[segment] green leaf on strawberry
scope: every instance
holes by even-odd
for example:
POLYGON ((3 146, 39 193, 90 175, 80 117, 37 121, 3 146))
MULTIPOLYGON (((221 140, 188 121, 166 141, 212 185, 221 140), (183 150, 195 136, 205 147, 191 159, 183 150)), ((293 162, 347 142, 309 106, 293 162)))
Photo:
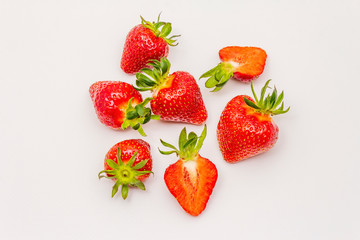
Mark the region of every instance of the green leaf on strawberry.
POLYGON ((135 152, 127 163, 124 163, 121 157, 121 151, 119 147, 117 149, 117 163, 111 159, 106 159, 106 162, 111 169, 109 170, 104 170, 100 171, 98 175, 99 179, 104 177, 106 178, 115 179, 116 181, 113 187, 112 192, 112 198, 118 192, 118 188, 122 185, 121 191, 123 199, 126 199, 128 194, 129 186, 133 187, 137 187, 142 190, 145 190, 145 186, 138 178, 138 177, 146 174, 153 173, 152 171, 138 171, 145 166, 148 161, 148 159, 141 161, 134 166, 133 166, 138 153, 138 151, 135 152), (102 174, 105 173, 105 175, 102 174))
POLYGON ((151 109, 145 107, 150 101, 153 98, 147 98, 141 103, 133 107, 131 103, 132 102, 132 98, 128 101, 128 105, 126 111, 126 118, 121 126, 121 128, 125 130, 129 126, 135 130, 137 130, 142 136, 146 136, 145 132, 144 131, 141 126, 141 124, 145 124, 150 121, 150 119, 160 120, 160 116, 158 115, 152 115, 151 109))
POLYGON ((260 99, 258 99, 255 92, 253 87, 253 83, 251 81, 251 88, 255 101, 255 102, 251 101, 245 97, 243 97, 244 100, 247 105, 253 108, 257 111, 261 113, 273 115, 277 115, 286 113, 290 110, 289 106, 285 111, 283 103, 282 104, 279 108, 277 108, 280 103, 282 102, 284 94, 282 90, 281 94, 277 97, 277 91, 275 86, 273 92, 265 97, 265 93, 271 80, 270 78, 265 84, 261 91, 261 95, 260 99))

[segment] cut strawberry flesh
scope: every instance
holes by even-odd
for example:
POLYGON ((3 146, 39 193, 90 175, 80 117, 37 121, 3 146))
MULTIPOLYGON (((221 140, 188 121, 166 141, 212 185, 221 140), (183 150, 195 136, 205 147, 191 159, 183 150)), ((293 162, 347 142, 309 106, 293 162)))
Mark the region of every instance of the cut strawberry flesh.
POLYGON ((234 73, 233 77, 237 79, 248 81, 260 75, 263 71, 265 66, 267 55, 263 49, 255 47, 245 47, 232 46, 223 48, 219 51, 219 55, 220 59, 224 62, 230 63, 234 69, 234 73))
POLYGON ((209 160, 198 155, 196 160, 185 161, 180 159, 175 163, 169 166, 166 171, 164 176, 166 184, 173 196, 174 196, 185 211, 194 216, 199 215, 205 208, 217 180, 217 171, 215 165, 209 160))

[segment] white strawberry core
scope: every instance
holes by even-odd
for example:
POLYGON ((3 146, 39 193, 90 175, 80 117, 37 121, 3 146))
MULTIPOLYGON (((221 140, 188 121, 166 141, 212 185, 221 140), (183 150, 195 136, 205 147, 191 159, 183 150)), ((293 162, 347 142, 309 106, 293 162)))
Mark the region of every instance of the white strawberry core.
POLYGON ((235 70, 237 68, 241 65, 239 63, 232 61, 227 62, 232 65, 235 70))
POLYGON ((189 173, 190 180, 194 183, 196 182, 198 173, 197 172, 197 162, 195 161, 186 161, 184 162, 184 166, 185 170, 189 173))

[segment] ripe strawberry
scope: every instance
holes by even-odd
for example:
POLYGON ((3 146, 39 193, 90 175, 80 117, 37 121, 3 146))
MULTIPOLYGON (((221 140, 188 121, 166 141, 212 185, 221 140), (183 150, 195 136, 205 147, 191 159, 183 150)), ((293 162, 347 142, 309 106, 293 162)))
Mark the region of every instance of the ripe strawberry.
POLYGON ((148 64, 149 60, 155 59, 160 61, 160 58, 168 56, 169 49, 168 45, 172 46, 176 46, 174 38, 178 37, 180 35, 175 35, 168 38, 168 36, 172 29, 171 23, 163 22, 159 22, 160 14, 157 22, 151 22, 144 20, 141 16, 141 24, 137 25, 129 32, 126 38, 125 44, 121 60, 121 67, 125 73, 133 74, 137 72, 148 64))
POLYGON ((93 84, 92 84, 89 90, 91 99, 92 99, 99 120, 105 125, 115 129, 125 129, 130 126, 134 129, 139 131, 140 135, 146 136, 140 124, 145 124, 151 119, 159 119, 158 116, 151 115, 151 109, 144 106, 152 99, 148 98, 143 101, 140 93, 129 84, 124 82, 116 81, 99 81, 93 84))
POLYGON ((210 78, 206 81, 205 85, 207 88, 211 88, 215 87, 213 91, 219 91, 226 83, 231 77, 238 80, 245 82, 249 82, 260 75, 264 69, 267 56, 266 52, 263 49, 255 47, 247 47, 232 46, 223 48, 219 52, 219 56, 222 62, 220 63, 214 68, 203 74, 200 78, 210 78))
POLYGON ((103 177, 115 180, 112 192, 112 197, 116 194, 120 185, 122 185, 121 191, 123 199, 127 198, 129 187, 137 187, 142 190, 145 190, 145 185, 141 182, 146 179, 152 172, 152 159, 150 153, 150 145, 146 142, 140 139, 130 139, 118 143, 113 146, 107 153, 105 157, 104 168, 105 169, 98 174, 99 179, 103 177), (101 174, 106 173, 105 176, 101 174))
POLYGON ((221 115, 217 130, 217 137, 220 149, 226 162, 232 163, 240 161, 267 151, 274 146, 278 138, 278 127, 273 121, 270 115, 276 115, 285 113, 289 111, 290 107, 285 110, 283 102, 280 107, 276 109, 282 101, 284 96, 283 91, 278 97, 276 87, 271 94, 264 98, 266 90, 270 81, 269 79, 263 88, 262 87, 260 100, 258 100, 251 82, 251 87, 255 100, 255 101, 251 98, 249 96, 241 95, 234 97, 226 106, 221 115))
POLYGON ((143 72, 136 74, 137 79, 136 84, 139 88, 135 88, 141 91, 151 90, 153 94, 151 102, 151 108, 154 114, 160 115, 160 119, 170 121, 183 122, 195 124, 201 124, 205 122, 207 118, 207 111, 204 104, 200 90, 193 76, 186 72, 178 71, 169 75, 170 63, 166 58, 163 58, 159 61, 155 60, 151 63, 148 64, 155 68, 152 70, 145 68, 141 70, 143 72))
POLYGON ((186 128, 181 131, 179 139, 179 149, 170 144, 160 140, 163 145, 172 149, 171 151, 164 151, 158 150, 163 154, 168 155, 174 153, 180 158, 177 162, 171 165, 166 169, 164 177, 165 182, 170 192, 176 199, 184 210, 191 215, 196 216, 200 214, 205 208, 216 183, 218 175, 216 166, 209 160, 201 156, 198 152, 202 146, 204 140, 206 136, 206 124, 199 138, 194 132, 190 132, 187 137, 186 128))

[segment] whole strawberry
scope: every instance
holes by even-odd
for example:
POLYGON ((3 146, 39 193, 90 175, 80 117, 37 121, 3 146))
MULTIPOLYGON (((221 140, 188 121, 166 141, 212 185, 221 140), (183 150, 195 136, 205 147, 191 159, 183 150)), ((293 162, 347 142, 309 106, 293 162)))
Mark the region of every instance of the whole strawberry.
POLYGON ((153 68, 152 70, 147 68, 142 69, 142 72, 136 74, 137 82, 136 80, 137 89, 141 91, 151 90, 152 92, 151 108, 154 114, 160 115, 160 119, 170 121, 182 122, 196 124, 203 124, 206 120, 208 115, 202 97, 200 90, 193 76, 186 72, 180 71, 175 72, 169 75, 170 63, 166 58, 163 58, 159 61, 155 60, 151 63, 149 63, 153 68))
POLYGON ((126 38, 120 65, 123 71, 126 73, 134 74, 147 65, 149 61, 154 59, 159 60, 163 57, 167 57, 169 50, 169 46, 176 46, 174 38, 178 37, 180 35, 175 35, 171 37, 168 37, 172 29, 171 23, 159 21, 160 14, 157 22, 151 22, 144 20, 141 16, 141 24, 137 25, 129 32, 126 38))
POLYGON ((174 153, 180 158, 177 162, 171 165, 166 169, 164 177, 165 182, 171 194, 173 195, 184 210, 191 215, 196 216, 200 214, 205 209, 210 196, 216 183, 218 175, 216 166, 209 160, 201 156, 198 152, 202 146, 206 135, 206 124, 199 138, 194 132, 190 132, 188 136, 185 128, 181 131, 179 139, 179 149, 170 144, 160 140, 163 145, 170 148, 172 151, 164 151, 158 150, 163 154, 168 155, 174 153))
POLYGON ((140 124, 146 124, 151 119, 159 119, 159 117, 151 114, 150 108, 145 108, 145 106, 152 98, 148 98, 143 101, 140 93, 129 84, 121 81, 99 81, 93 84, 92 84, 89 90, 91 98, 93 102, 95 110, 100 121, 105 125, 114 129, 125 129, 129 126, 136 130, 138 130, 141 135, 146 136, 140 124))
POLYGON ((266 53, 263 49, 256 47, 247 47, 232 46, 223 48, 219 52, 219 56, 222 62, 220 63, 214 68, 203 74, 200 78, 208 78, 205 84, 206 88, 211 88, 215 87, 212 91, 219 91, 227 82, 231 78, 239 80, 243 82, 249 82, 259 76, 263 72, 265 65, 267 57, 266 53))
POLYGON ((249 96, 241 95, 234 97, 226 106, 221 115, 217 128, 217 137, 221 151, 225 161, 233 163, 243 160, 267 151, 274 146, 278 138, 278 127, 272 120, 271 115, 276 115, 285 113, 289 111, 290 107, 284 110, 284 104, 282 102, 284 95, 282 91, 278 97, 276 88, 274 88, 273 92, 266 97, 264 97, 270 80, 268 80, 261 91, 261 96, 259 100, 254 91, 252 83, 251 86, 255 101, 251 98, 249 96), (282 105, 278 108, 277 108, 280 104, 282 105))
POLYGON ((146 190, 142 181, 146 179, 152 172, 152 159, 150 153, 150 145, 146 142, 140 139, 129 139, 115 144, 107 153, 105 157, 104 168, 98 175, 99 179, 104 177, 115 180, 112 192, 112 198, 117 192, 119 187, 121 186, 121 192, 123 199, 127 198, 129 187, 137 187, 142 190, 146 190))

